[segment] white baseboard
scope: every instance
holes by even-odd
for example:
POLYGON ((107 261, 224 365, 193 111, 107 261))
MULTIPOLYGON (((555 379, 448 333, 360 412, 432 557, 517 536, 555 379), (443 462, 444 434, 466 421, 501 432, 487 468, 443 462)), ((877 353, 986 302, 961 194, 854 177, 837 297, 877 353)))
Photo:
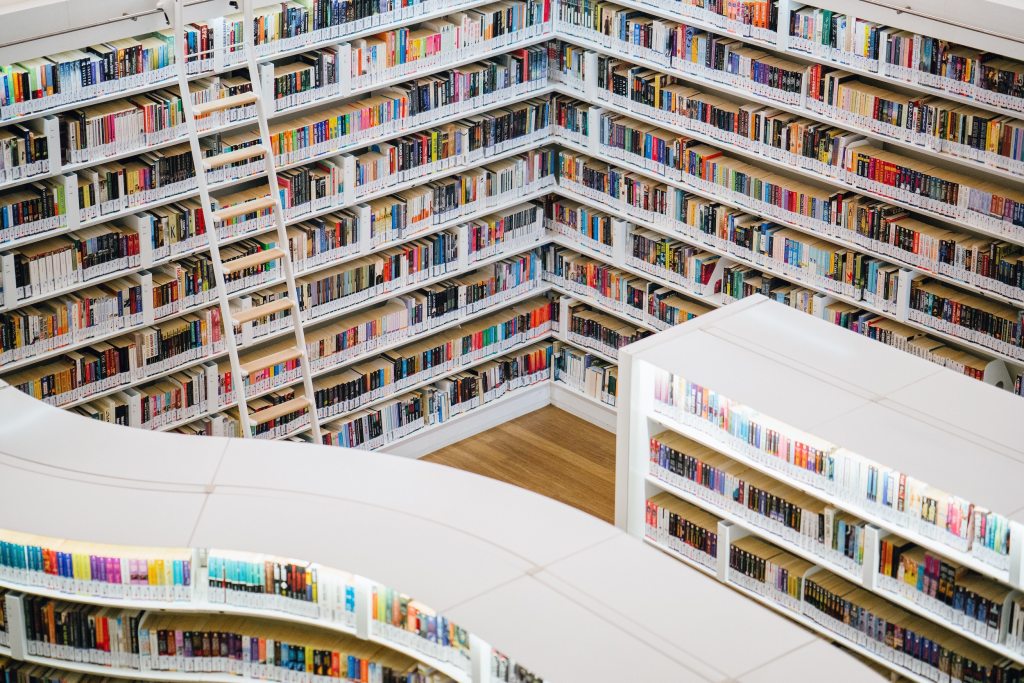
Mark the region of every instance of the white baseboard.
POLYGON ((458 416, 445 423, 423 428, 381 448, 382 452, 403 457, 418 458, 493 428, 509 420, 517 418, 550 405, 558 407, 607 431, 614 433, 617 419, 615 407, 603 403, 573 390, 560 382, 545 381, 526 388, 516 390, 504 397, 458 416))
POLYGON ((550 403, 607 431, 615 433, 617 418, 616 408, 612 406, 575 391, 558 381, 550 381, 550 403))

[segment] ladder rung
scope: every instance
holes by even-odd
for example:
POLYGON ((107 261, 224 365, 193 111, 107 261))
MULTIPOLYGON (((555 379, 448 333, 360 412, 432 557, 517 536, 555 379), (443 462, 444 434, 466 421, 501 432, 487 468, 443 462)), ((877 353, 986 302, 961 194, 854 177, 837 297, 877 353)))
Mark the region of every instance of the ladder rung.
POLYGON ((206 170, 222 167, 234 163, 251 159, 262 157, 266 154, 266 149, 262 144, 257 144, 228 152, 204 158, 203 163, 206 170))
POLYGON ((259 370, 300 358, 303 352, 297 347, 291 347, 239 365, 242 373, 247 376, 259 370))
POLYGON ((287 255, 282 249, 276 247, 228 261, 222 263, 224 270, 230 273, 265 264, 287 255))
POLYGON ((246 201, 236 205, 222 209, 213 212, 213 218, 218 221, 221 221, 254 212, 274 206, 274 198, 268 194, 268 196, 246 201))
POLYGON ((250 413, 250 420, 255 424, 262 424, 288 414, 298 412, 311 407, 310 401, 304 397, 299 397, 274 405, 265 409, 250 413))
POLYGON ((252 308, 242 310, 232 314, 232 318, 234 323, 239 325, 279 312, 289 309, 294 305, 294 300, 290 298, 286 297, 284 298, 276 299, 252 308))
POLYGON ((193 112, 196 117, 203 116, 215 112, 231 108, 248 105, 257 102, 258 98, 253 91, 247 92, 198 104, 193 107, 193 112))

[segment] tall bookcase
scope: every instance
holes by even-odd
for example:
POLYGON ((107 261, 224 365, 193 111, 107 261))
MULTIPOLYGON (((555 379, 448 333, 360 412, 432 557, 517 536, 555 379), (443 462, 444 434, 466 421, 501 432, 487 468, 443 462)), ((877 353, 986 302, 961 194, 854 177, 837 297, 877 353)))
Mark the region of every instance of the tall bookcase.
MULTIPOLYGON (((330 3, 304 0, 293 7, 258 8, 256 53, 282 195, 318 414, 328 441, 418 454, 493 425, 499 416, 550 402, 573 407, 604 427, 613 425, 616 346, 759 292, 816 316, 1002 388, 1014 391, 1024 367, 1024 236, 1017 185, 1024 174, 1020 42, 1000 27, 1015 25, 1015 10, 985 2, 968 28, 921 12, 896 12, 872 3, 759 1, 717 11, 695 2, 521 2, 500 18, 476 0, 454 6, 428 2, 333 13, 330 3), (552 321, 531 323, 530 334, 471 350, 354 398, 348 382, 426 342, 445 344, 483 334, 544 303, 552 321), (453 135, 464 145, 413 159, 410 154, 453 135), (483 124, 494 134, 475 143, 483 124)), ((10 19, 26 38, 0 47, 9 62, 0 110, 0 206, 29 202, 0 227, 3 303, 0 376, 63 408, 152 430, 234 435, 240 421, 232 388, 242 381, 246 399, 275 417, 258 430, 261 437, 312 440, 308 417, 282 412, 301 391, 302 371, 282 347, 293 326, 279 271, 260 267, 226 283, 244 380, 229 368, 193 180, 177 166, 186 128, 170 93, 175 65, 164 33, 159 11, 100 27, 62 26, 68 41, 95 49, 55 56, 54 39, 29 28, 41 9, 21 8, 10 19), (139 192, 115 191, 119 171, 144 168, 173 172, 139 192), (110 77, 112 49, 149 50, 149 62, 110 77), (83 58, 91 63, 90 80, 50 93, 41 74, 58 83, 83 58), (133 34, 117 47, 99 44, 133 34)), ((197 106, 239 96, 239 104, 203 118, 211 155, 241 151, 253 140, 254 105, 246 104, 239 19, 217 3, 189 5, 188 72, 197 106)), ((229 255, 245 259, 276 245, 266 211, 213 226, 229 255)), ((245 161, 206 175, 219 210, 247 202, 259 162, 245 161)))
POLYGON ((1024 659, 1021 640, 1024 576, 1020 483, 1024 465, 1016 421, 1022 413, 1014 397, 840 330, 757 296, 625 348, 619 355, 622 383, 617 439, 616 518, 630 534, 910 680, 945 680, 957 654, 970 659, 995 681, 992 665, 1006 665, 1005 676, 1019 675, 1024 659), (911 638, 893 638, 893 628, 944 648, 941 662, 912 649, 911 638))

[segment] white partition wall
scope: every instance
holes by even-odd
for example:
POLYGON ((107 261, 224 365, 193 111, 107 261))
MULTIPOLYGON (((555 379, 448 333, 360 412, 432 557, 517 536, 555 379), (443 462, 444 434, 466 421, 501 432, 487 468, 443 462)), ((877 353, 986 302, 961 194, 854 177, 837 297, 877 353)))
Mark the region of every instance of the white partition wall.
POLYGON ((1018 434, 1023 412, 1012 396, 810 318, 761 297, 754 297, 625 348, 620 353, 622 388, 617 436, 616 522, 634 536, 911 680, 944 680, 951 670, 911 656, 904 643, 845 612, 854 606, 991 668, 997 661, 1018 672, 1024 661, 1021 639, 1022 571, 1024 451, 1018 434))

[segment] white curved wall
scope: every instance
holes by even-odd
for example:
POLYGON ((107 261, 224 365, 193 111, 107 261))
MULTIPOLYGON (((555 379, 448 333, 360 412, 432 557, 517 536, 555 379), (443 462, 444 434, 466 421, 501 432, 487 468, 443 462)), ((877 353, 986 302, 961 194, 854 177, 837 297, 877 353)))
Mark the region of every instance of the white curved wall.
POLYGON ((287 443, 189 437, 122 428, 93 421, 45 405, 6 385, 0 386, 0 527, 44 535, 115 544, 229 548, 301 558, 366 576, 416 597, 553 682, 777 681, 821 681, 820 671, 835 671, 834 683, 870 680, 877 675, 850 656, 720 584, 664 556, 609 525, 569 507, 504 483, 429 463, 355 450, 287 443))

